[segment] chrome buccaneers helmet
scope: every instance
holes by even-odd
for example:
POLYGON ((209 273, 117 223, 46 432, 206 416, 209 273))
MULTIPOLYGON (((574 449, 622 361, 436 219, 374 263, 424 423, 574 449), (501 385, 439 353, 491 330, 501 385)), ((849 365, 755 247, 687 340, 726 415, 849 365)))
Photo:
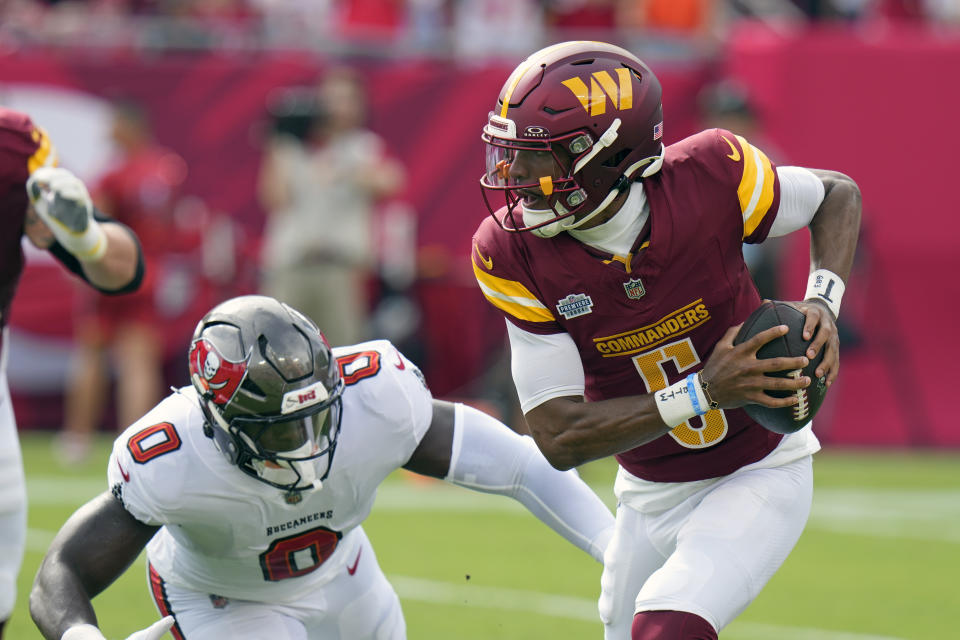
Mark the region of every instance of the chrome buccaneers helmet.
POLYGON ((481 179, 485 201, 491 214, 505 204, 508 212, 499 222, 507 231, 536 231, 537 235, 549 236, 579 226, 605 209, 635 179, 652 175, 659 170, 663 160, 661 85, 651 70, 640 60, 623 48, 601 42, 573 41, 550 46, 531 55, 513 71, 501 90, 495 110, 491 111, 482 134, 486 149, 486 170, 481 179), (519 152, 550 152, 557 167, 553 176, 511 176, 510 168, 519 152), (545 198, 547 207, 527 208, 523 197, 532 193, 545 198), (505 200, 499 203, 493 192, 501 192, 505 200))
POLYGON ((300 502, 299 492, 320 487, 330 471, 340 429, 342 395, 344 384, 329 345, 315 324, 299 312, 273 298, 253 295, 231 299, 216 306, 197 324, 189 354, 190 380, 198 394, 205 419, 204 432, 230 462, 252 477, 286 492, 288 503, 300 502))

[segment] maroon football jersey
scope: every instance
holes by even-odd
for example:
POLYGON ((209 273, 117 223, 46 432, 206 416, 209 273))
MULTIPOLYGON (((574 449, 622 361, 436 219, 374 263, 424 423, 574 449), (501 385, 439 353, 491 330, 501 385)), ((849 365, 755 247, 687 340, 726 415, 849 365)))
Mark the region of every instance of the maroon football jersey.
POLYGON ((55 162, 55 152, 44 131, 34 125, 26 115, 0 107, 0 315, 0 327, 5 326, 16 286, 23 268, 24 260, 20 243, 28 204, 25 184, 31 172, 37 168, 55 162))
MULTIPOLYGON (((742 255, 742 242, 760 242, 766 237, 779 205, 779 188, 775 168, 762 152, 731 132, 713 129, 695 135, 668 147, 661 171, 642 182, 650 206, 649 235, 641 234, 630 256, 612 256, 598 251, 563 233, 547 240, 528 233, 507 233, 491 218, 484 219, 474 237, 473 267, 484 295, 508 320, 524 330, 540 334, 568 333, 577 345, 585 372, 585 395, 588 402, 660 390, 701 369, 713 347, 729 327, 743 321, 761 302, 742 255)), ((739 409, 711 411, 675 427, 668 435, 616 456, 622 466, 637 477, 658 482, 690 481, 724 475, 766 456, 783 437, 761 427, 739 409)))

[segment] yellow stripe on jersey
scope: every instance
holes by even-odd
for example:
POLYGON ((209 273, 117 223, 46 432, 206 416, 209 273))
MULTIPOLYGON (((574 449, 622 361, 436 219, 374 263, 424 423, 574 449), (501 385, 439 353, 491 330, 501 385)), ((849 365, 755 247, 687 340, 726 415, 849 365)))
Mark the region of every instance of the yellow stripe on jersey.
POLYGON ((44 129, 37 127, 31 132, 32 138, 39 144, 38 149, 28 159, 28 172, 31 174, 40 167, 51 167, 57 165, 57 153, 44 129))
POLYGON ((772 165, 766 155, 761 151, 749 143, 741 136, 736 136, 741 146, 743 152, 744 168, 742 178, 737 190, 744 222, 743 237, 747 237, 754 232, 766 215, 773 201, 774 193, 774 173, 772 165))
POLYGON ((487 273, 478 266, 475 255, 472 260, 474 273, 482 292, 491 304, 518 319, 531 322, 549 322, 554 320, 553 314, 522 284, 516 281, 500 278, 487 273))

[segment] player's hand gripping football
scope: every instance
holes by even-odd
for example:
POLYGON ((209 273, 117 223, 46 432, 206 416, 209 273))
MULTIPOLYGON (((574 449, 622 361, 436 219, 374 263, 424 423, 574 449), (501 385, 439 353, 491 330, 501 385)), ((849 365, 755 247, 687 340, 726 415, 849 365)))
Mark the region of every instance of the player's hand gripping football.
POLYGON ((785 325, 778 325, 765 330, 737 345, 733 341, 742 324, 728 329, 724 335, 716 344, 701 373, 702 379, 707 382, 711 399, 719 404, 719 408, 735 408, 752 403, 774 408, 790 407, 797 402, 795 394, 782 398, 770 396, 764 391, 771 390, 795 391, 808 386, 811 381, 809 377, 788 378, 763 375, 768 372, 801 369, 809 362, 806 356, 757 359, 757 351, 765 344, 787 333, 789 328, 785 325))
POLYGON ((102 229, 93 216, 93 205, 85 184, 69 171, 61 168, 43 167, 33 172, 26 183, 27 192, 34 211, 61 245, 81 261, 97 261, 105 254, 107 239, 102 229))
POLYGON ((821 349, 825 349, 823 360, 817 368, 815 374, 817 378, 825 376, 828 389, 837 377, 839 369, 839 336, 835 318, 833 314, 825 304, 812 299, 804 301, 795 301, 789 303, 805 314, 806 318, 803 330, 803 339, 808 340, 812 337, 812 341, 806 355, 812 360, 821 349))
MULTIPOLYGON (((166 616, 145 629, 136 632, 129 636, 126 640, 157 640, 167 633, 168 630, 174 625, 175 621, 174 616, 166 616)), ((85 624, 80 626, 73 627, 67 630, 60 640, 106 640, 98 628, 92 625, 85 624)))

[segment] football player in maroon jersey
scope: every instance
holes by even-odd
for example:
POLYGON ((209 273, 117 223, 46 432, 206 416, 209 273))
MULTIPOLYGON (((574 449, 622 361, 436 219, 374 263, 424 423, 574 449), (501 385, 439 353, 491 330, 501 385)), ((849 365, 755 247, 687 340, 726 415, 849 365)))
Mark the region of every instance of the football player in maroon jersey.
POLYGON ((120 293, 135 290, 142 278, 143 262, 136 236, 125 227, 107 220, 94 210, 84 184, 69 171, 56 167, 57 154, 45 131, 34 124, 27 115, 0 107, 0 468, 2 475, 0 482, 0 637, 14 606, 16 580, 23 555, 26 533, 26 495, 21 457, 5 370, 6 327, 12 301, 25 262, 20 241, 25 234, 37 248, 46 249, 68 269, 103 293, 120 293))
POLYGON ((832 384, 838 374, 839 346, 835 321, 854 255, 861 216, 860 192, 850 177, 830 171, 778 166, 737 133, 714 128, 664 147, 660 83, 647 65, 622 48, 598 42, 565 42, 535 52, 509 75, 483 131, 488 166, 480 182, 491 214, 476 231, 472 253, 473 270, 486 299, 504 314, 511 346, 513 377, 530 431, 544 455, 561 470, 613 454, 619 462, 617 531, 605 555, 600 612, 608 640, 710 640, 748 605, 789 554, 806 524, 812 497, 811 456, 820 446, 809 426, 787 437, 764 429, 739 408, 747 403, 789 408, 795 399, 770 397, 764 391, 801 389, 812 380, 767 377, 764 372, 799 368, 823 348, 825 356, 816 373, 819 383, 832 384), (735 347, 736 328, 762 302, 743 260, 742 245, 806 228, 811 234, 811 273, 805 300, 793 303, 806 313, 805 338, 814 337, 806 357, 757 360, 757 348, 787 331, 786 325, 772 328, 735 347))

